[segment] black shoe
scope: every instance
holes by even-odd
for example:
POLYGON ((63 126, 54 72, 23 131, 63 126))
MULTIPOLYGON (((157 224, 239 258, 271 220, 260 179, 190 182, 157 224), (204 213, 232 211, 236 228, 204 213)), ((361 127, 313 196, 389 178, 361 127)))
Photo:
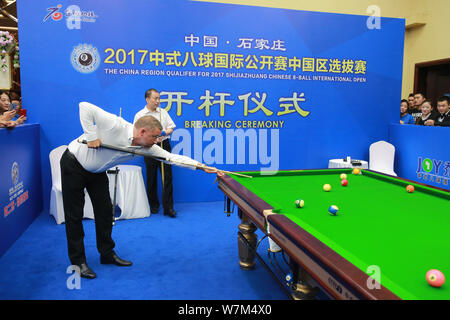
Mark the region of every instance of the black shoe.
POLYGON ((81 263, 83 264, 77 265, 80 269, 80 276, 83 278, 91 279, 95 279, 96 277, 96 275, 94 271, 88 267, 86 263, 81 263))
POLYGON ((166 215, 172 218, 176 217, 176 211, 173 210, 173 209, 169 209, 164 211, 164 215, 166 215))
POLYGON ((159 208, 151 208, 151 213, 153 214, 157 214, 159 212, 159 208))
POLYGON ((114 254, 110 257, 105 257, 101 256, 100 259, 101 264, 114 264, 118 266, 131 266, 132 264, 132 262, 131 261, 127 261, 120 258, 115 254, 114 254))

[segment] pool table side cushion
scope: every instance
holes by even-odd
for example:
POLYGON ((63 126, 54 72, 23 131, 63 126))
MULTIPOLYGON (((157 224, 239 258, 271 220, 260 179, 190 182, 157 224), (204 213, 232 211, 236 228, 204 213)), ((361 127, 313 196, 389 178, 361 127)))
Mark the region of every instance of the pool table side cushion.
MULTIPOLYGON (((369 299, 396 300, 400 298, 381 285, 379 285, 379 289, 369 289, 367 284, 376 282, 372 278, 347 260, 285 216, 278 214, 274 214, 267 217, 271 232, 271 238, 284 249, 286 250, 289 255, 295 259, 298 256, 296 247, 300 246, 300 249, 317 262, 306 266, 305 261, 295 260, 301 265, 310 272, 314 279, 326 288, 330 288, 330 280, 320 279, 317 272, 310 270, 312 266, 318 264, 320 268, 324 268, 331 276, 339 282, 343 281, 349 284, 359 298, 369 299)), ((341 298, 332 291, 328 293, 332 294, 337 298, 341 298)))

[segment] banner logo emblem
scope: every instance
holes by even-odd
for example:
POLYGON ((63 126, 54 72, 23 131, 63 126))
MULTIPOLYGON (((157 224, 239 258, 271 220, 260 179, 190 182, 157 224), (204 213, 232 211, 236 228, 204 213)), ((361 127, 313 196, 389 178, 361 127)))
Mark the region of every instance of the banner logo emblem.
POLYGON ((19 180, 19 167, 17 163, 18 162, 14 162, 12 167, 11 172, 12 181, 14 185, 18 185, 17 184, 19 180))
POLYGON ((87 74, 96 71, 100 64, 100 57, 97 48, 91 45, 87 44, 80 44, 74 48, 71 54, 71 61, 72 65, 78 72, 87 74))
POLYGON ((48 11, 50 12, 45 16, 43 20, 44 22, 48 20, 51 17, 54 21, 58 21, 62 19, 63 18, 63 14, 60 12, 59 11, 63 5, 59 4, 55 7, 47 8, 47 12, 48 11))

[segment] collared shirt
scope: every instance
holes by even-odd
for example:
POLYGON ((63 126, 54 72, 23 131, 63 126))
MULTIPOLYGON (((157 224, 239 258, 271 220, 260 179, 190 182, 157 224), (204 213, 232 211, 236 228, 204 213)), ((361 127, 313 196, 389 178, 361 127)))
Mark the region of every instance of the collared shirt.
MULTIPOLYGON (((437 113, 436 122, 439 124, 449 125, 450 117, 450 110, 443 114, 437 113)), ((436 123, 435 124, 436 126, 436 123)))
MULTIPOLYGON (((175 124, 166 110, 162 109, 161 107, 157 107, 155 111, 154 112, 150 110, 146 106, 138 112, 136 114, 134 118, 133 125, 141 117, 150 115, 157 119, 159 121, 160 121, 164 131, 168 129, 173 129, 177 126, 175 124)), ((161 138, 164 140, 169 138, 169 136, 165 136, 161 138)))
MULTIPOLYGON (((86 144, 78 142, 78 140, 92 141, 100 138, 102 143, 120 147, 128 147, 149 153, 149 155, 168 159, 167 163, 173 161, 188 164, 184 167, 193 168, 188 165, 199 165, 200 163, 188 157, 170 153, 157 146, 156 144, 149 148, 139 147, 132 146, 133 138, 133 125, 122 118, 107 112, 96 106, 87 102, 79 102, 80 120, 84 134, 70 143, 68 147, 69 151, 76 157, 78 161, 87 171, 97 173, 106 171, 110 168, 135 158, 138 155, 102 148, 88 148, 86 144)), ((178 165, 177 163, 170 163, 178 165)))

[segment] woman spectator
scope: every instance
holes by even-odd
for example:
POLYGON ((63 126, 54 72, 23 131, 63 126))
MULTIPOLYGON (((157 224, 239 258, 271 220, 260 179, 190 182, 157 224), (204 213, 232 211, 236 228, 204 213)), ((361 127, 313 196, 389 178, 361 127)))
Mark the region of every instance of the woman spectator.
POLYGON ((419 125, 423 125, 432 126, 434 122, 435 121, 428 121, 430 120, 434 120, 434 118, 432 114, 432 106, 430 101, 428 100, 426 100, 422 103, 421 108, 421 116, 419 116, 416 120, 416 124, 419 125))
POLYGON ((16 110, 9 110, 10 106, 10 97, 8 93, 0 91, 0 127, 5 127, 12 128, 19 124, 21 124, 27 119, 25 118, 27 117, 16 114, 16 110))

